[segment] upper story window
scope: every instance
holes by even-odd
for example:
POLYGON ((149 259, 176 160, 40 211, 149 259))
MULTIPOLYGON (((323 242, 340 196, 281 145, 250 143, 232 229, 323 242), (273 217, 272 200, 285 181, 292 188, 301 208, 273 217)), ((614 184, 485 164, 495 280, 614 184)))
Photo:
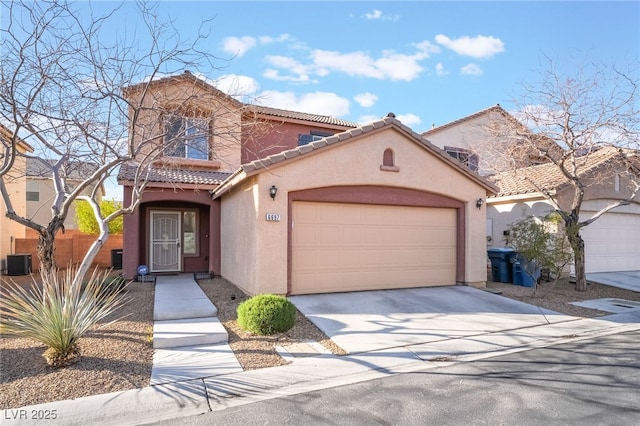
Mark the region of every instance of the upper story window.
POLYGON ((39 183, 37 182, 30 181, 26 183, 26 201, 39 201, 39 183))
POLYGON ((474 154, 470 150, 462 148, 445 146, 444 149, 448 155, 458 160, 467 166, 470 170, 474 171, 478 171, 478 165, 479 159, 478 155, 474 154))
POLYGON ((315 131, 311 130, 309 134, 298 134, 298 146, 305 145, 314 141, 319 140, 325 137, 331 136, 334 134, 330 132, 315 131))
POLYGON ((166 122, 166 131, 164 140, 165 146, 165 155, 167 156, 203 160, 209 160, 209 154, 210 124, 209 120, 196 118, 178 117, 172 116, 166 122))

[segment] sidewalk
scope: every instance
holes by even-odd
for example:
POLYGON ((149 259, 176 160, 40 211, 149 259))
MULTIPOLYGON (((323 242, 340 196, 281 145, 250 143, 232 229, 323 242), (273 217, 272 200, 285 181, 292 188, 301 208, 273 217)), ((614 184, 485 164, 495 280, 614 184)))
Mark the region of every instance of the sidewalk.
POLYGON ((293 361, 289 365, 264 369, 217 375, 205 370, 200 372, 199 377, 175 383, 168 383, 137 389, 2 411, 2 425, 18 424, 22 425, 42 423, 42 416, 49 416, 48 424, 65 425, 114 425, 145 424, 185 416, 191 416, 266 399, 365 381, 384 376, 439 367, 457 362, 471 361, 570 341, 640 329, 640 308, 628 312, 594 319, 582 319, 438 341, 339 357, 331 354, 322 354, 311 357, 295 357, 283 351, 282 355, 293 361))

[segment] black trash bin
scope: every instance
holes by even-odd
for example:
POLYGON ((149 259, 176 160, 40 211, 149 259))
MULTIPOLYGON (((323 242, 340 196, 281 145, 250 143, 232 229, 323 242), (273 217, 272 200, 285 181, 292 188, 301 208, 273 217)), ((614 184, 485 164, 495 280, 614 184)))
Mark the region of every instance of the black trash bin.
POLYGON ((512 259, 516 254, 515 250, 508 248, 493 248, 488 250, 488 256, 491 262, 492 268, 492 281, 496 282, 509 283, 513 283, 512 268, 512 259))
POLYGON ((111 257, 112 267, 115 269, 122 269, 123 249, 112 249, 111 252, 111 257))

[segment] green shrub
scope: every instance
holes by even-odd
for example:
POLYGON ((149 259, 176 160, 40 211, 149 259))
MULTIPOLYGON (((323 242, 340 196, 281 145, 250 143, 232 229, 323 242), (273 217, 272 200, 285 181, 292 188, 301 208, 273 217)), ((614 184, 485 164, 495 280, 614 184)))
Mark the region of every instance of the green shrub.
POLYGON ((292 328, 295 321, 296 308, 291 302, 284 297, 271 294, 261 294, 253 297, 241 303, 237 308, 238 320, 238 324, 243 330, 262 335, 270 335, 275 333, 284 332, 292 328))
POLYGON ((3 333, 32 338, 45 344, 48 348, 43 355, 50 366, 63 367, 79 360, 80 352, 78 341, 90 328, 125 303, 120 285, 103 286, 108 274, 95 271, 84 286, 79 281, 73 282, 77 271, 70 267, 60 278, 56 271, 42 275, 42 287, 36 283, 29 290, 14 284, 8 284, 6 292, 0 300, 0 319, 3 333))

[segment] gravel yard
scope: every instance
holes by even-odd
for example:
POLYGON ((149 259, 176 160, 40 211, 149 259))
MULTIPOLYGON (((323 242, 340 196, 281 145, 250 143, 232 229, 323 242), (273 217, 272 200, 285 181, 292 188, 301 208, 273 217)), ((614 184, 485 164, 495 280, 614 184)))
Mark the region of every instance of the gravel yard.
MULTIPOLYGON (((148 386, 150 378, 153 350, 151 342, 154 288, 151 283, 134 283, 129 287, 128 296, 133 300, 116 313, 114 317, 126 315, 124 319, 93 331, 80 341, 82 356, 81 361, 63 369, 55 370, 47 366, 41 354, 46 348, 33 340, 0 335, 0 409, 12 408, 148 386)), ((275 347, 305 341, 317 341, 334 353, 340 354, 344 352, 298 312, 293 330, 271 336, 256 336, 242 331, 236 324, 236 307, 248 297, 224 279, 216 278, 199 281, 200 286, 217 307, 219 318, 229 332, 229 343, 243 368, 249 370, 287 364, 276 352, 275 347)), ((595 317, 607 314, 596 310, 573 306, 569 302, 607 297, 640 301, 640 293, 596 284, 589 284, 587 292, 575 292, 571 283, 564 279, 553 287, 551 283, 542 282, 538 289, 491 282, 486 286, 493 291, 501 291, 503 296, 574 316, 595 317)))

